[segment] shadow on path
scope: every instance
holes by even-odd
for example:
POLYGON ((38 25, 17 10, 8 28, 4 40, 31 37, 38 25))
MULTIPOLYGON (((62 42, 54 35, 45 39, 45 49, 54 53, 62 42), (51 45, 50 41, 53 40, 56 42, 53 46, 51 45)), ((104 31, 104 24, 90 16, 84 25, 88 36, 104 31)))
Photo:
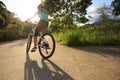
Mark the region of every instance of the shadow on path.
POLYGON ((36 62, 38 61, 33 60, 32 61, 27 53, 26 58, 26 60, 24 68, 24 80, 75 80, 71 77, 58 66, 50 60, 42 59, 44 58, 41 59, 42 67, 39 67, 38 63, 36 62))

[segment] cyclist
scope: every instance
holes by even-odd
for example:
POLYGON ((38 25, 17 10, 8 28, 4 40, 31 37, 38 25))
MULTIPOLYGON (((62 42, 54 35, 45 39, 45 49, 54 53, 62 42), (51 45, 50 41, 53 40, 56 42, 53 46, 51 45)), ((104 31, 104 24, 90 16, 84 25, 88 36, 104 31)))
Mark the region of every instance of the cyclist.
POLYGON ((38 8, 38 10, 32 17, 25 21, 29 21, 37 15, 38 15, 40 19, 36 27, 35 26, 34 40, 34 46, 31 51, 31 52, 35 52, 37 48, 37 35, 38 37, 40 30, 43 34, 43 31, 44 33, 47 28, 49 23, 48 16, 48 14, 46 10, 45 9, 45 4, 39 4, 37 8, 38 8))

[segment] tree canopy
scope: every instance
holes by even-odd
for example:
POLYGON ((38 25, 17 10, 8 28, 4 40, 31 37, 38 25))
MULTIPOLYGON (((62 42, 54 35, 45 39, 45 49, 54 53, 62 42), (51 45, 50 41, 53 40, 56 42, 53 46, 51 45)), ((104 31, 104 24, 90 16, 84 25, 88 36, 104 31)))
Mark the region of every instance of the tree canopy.
POLYGON ((97 12, 99 15, 99 20, 103 22, 105 22, 109 21, 111 10, 111 8, 105 4, 104 3, 101 7, 97 8, 97 12))
POLYGON ((45 0, 46 8, 49 14, 54 17, 61 17, 59 18, 63 17, 68 16, 69 23, 70 21, 72 23, 74 21, 81 22, 85 22, 88 20, 85 18, 86 12, 86 8, 92 4, 92 1, 91 3, 92 0, 45 0))
POLYGON ((0 28, 1 28, 5 27, 8 23, 9 22, 9 18, 10 16, 9 15, 11 14, 7 9, 5 4, 1 1, 0 2, 0 28))
POLYGON ((112 7, 113 5, 113 9, 112 13, 117 16, 120 15, 120 0, 114 0, 111 4, 112 7))

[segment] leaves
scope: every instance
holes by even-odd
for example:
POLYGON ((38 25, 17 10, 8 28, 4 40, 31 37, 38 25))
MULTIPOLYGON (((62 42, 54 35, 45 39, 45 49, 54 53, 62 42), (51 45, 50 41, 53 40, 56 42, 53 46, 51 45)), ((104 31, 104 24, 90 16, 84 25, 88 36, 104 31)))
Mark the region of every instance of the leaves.
POLYGON ((51 16, 55 17, 57 14, 57 17, 59 13, 59 17, 64 17, 65 15, 70 16, 68 18, 72 20, 72 24, 74 20, 75 21, 75 19, 78 19, 76 21, 77 21, 84 22, 86 20, 84 19, 84 21, 82 21, 83 19, 84 18, 87 18, 83 16, 87 15, 86 14, 86 8, 92 4, 92 1, 91 3, 92 0, 45 0, 46 8, 46 9, 51 16), (80 18, 82 17, 82 19, 80 18))
POLYGON ((112 13, 117 16, 120 15, 120 0, 114 0, 111 4, 112 7, 113 5, 113 9, 112 13))
POLYGON ((111 8, 107 6, 106 6, 104 3, 101 7, 97 8, 97 12, 99 15, 99 20, 103 21, 101 22, 105 22, 109 21, 110 14, 111 12, 111 8))
POLYGON ((64 32, 60 32, 56 34, 55 35, 55 36, 57 39, 58 40, 63 44, 70 46, 74 46, 89 45, 120 45, 120 26, 119 28, 120 23, 118 23, 108 22, 110 23, 106 23, 98 25, 92 25, 94 24, 85 25, 84 27, 76 28, 78 29, 67 30, 64 32))
POLYGON ((27 37, 29 32, 31 31, 32 26, 35 26, 35 24, 29 23, 25 23, 23 22, 18 18, 13 17, 15 16, 15 14, 10 12, 11 11, 8 11, 4 3, 0 1, 0 43, 2 41, 13 40, 27 37))
POLYGON ((5 4, 1 1, 0 2, 0 29, 5 27, 7 24, 8 26, 9 20, 11 16, 10 17, 11 14, 7 9, 5 4))
POLYGON ((6 6, 1 0, 0 2, 0 10, 2 8, 6 8, 6 6))

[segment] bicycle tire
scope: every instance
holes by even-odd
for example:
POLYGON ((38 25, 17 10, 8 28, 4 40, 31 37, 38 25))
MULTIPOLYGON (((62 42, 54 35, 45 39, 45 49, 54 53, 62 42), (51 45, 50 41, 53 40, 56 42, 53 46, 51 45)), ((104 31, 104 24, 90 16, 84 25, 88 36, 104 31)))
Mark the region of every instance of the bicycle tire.
POLYGON ((32 35, 29 35, 28 38, 26 49, 26 53, 28 53, 30 49, 32 41, 32 35))
MULTIPOLYGON (((53 46, 51 52, 50 51, 49 55, 45 56, 47 55, 43 55, 46 54, 42 52, 42 49, 44 49, 40 46, 38 46, 39 52, 42 57, 46 59, 51 57, 53 54, 55 50, 56 45, 54 37, 50 34, 48 33, 45 34, 41 37, 49 36, 51 38, 53 46)), ((42 41, 40 38, 40 43, 42 41)))

